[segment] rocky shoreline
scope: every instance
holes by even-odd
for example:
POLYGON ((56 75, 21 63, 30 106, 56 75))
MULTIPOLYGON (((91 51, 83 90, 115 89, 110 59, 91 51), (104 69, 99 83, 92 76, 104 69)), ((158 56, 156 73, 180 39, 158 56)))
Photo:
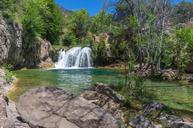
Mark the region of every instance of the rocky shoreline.
POLYGON ((83 96, 76 97, 69 93, 61 89, 57 88, 50 88, 44 87, 35 89, 28 92, 21 97, 17 105, 12 101, 10 101, 6 95, 12 85, 14 80, 8 82, 4 79, 5 75, 3 69, 0 69, 0 124, 0 128, 86 128, 84 127, 91 128, 119 128, 119 119, 114 117, 111 113, 107 111, 108 108, 104 109, 101 107, 96 105, 91 101, 86 99, 87 93, 81 95, 83 96), (60 110, 58 114, 55 112, 57 108, 60 110), (33 106, 39 102, 38 106, 33 106), (26 114, 25 110, 30 113, 26 114), (29 111, 27 110, 31 108, 33 108, 29 111), (46 114, 48 118, 44 117, 46 114), (41 117, 43 117, 42 120, 41 121, 41 117), (63 113, 61 116, 61 112, 63 113))
POLYGON ((3 69, 0 68, 0 127, 3 128, 31 128, 28 125, 28 124, 22 122, 18 119, 19 115, 16 109, 16 105, 15 102, 9 100, 7 96, 6 95, 9 90, 10 90, 13 83, 14 79, 10 81, 7 82, 4 78, 5 78, 5 74, 3 69))
POLYGON ((75 96, 59 88, 47 87, 43 87, 30 90, 20 97, 19 101, 17 105, 6 97, 6 94, 11 87, 13 81, 7 83, 4 79, 5 75, 4 71, 0 68, 0 128, 117 128, 121 127, 125 128, 129 127, 134 128, 160 128, 164 127, 173 128, 193 128, 193 123, 189 120, 176 116, 173 112, 168 112, 167 107, 162 104, 158 103, 151 103, 144 105, 142 109, 135 113, 135 116, 127 120, 124 119, 127 113, 123 110, 124 97, 118 94, 114 91, 107 85, 101 83, 97 83, 94 87, 85 91, 79 96, 75 96))

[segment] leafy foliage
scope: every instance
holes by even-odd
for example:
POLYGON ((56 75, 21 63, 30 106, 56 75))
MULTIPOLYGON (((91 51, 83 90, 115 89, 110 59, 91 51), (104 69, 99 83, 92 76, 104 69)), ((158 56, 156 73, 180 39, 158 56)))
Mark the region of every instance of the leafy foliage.
POLYGON ((9 82, 13 80, 14 73, 12 72, 13 68, 13 66, 9 64, 4 64, 3 66, 5 73, 4 79, 7 81, 5 82, 9 82))
POLYGON ((184 23, 189 21, 193 16, 193 3, 191 2, 187 2, 189 1, 182 0, 180 3, 175 6, 173 13, 173 21, 176 23, 184 23))
POLYGON ((105 32, 110 32, 113 26, 112 27, 113 19, 113 18, 111 14, 107 14, 103 9, 102 11, 100 11, 97 15, 92 18, 92 22, 91 25, 92 23, 91 30, 89 30, 93 33, 98 34, 105 32))
POLYGON ((165 50, 165 55, 163 61, 164 59, 165 64, 171 67, 176 67, 180 72, 184 72, 185 69, 188 63, 190 63, 192 54, 191 52, 193 44, 193 38, 192 36, 193 32, 191 28, 175 28, 169 38, 165 45, 168 47, 165 50))
POLYGON ((19 13, 19 7, 20 1, 18 0, 1 0, 0 3, 0 12, 5 19, 6 19, 8 23, 12 23, 13 21, 17 21, 18 16, 17 15, 18 11, 19 13))
POLYGON ((57 6, 54 2, 53 0, 23 0, 23 8, 24 6, 22 22, 25 30, 25 34, 29 35, 31 38, 34 37, 38 36, 44 38, 48 40, 52 43, 57 43, 62 32, 63 18, 62 14, 57 6))

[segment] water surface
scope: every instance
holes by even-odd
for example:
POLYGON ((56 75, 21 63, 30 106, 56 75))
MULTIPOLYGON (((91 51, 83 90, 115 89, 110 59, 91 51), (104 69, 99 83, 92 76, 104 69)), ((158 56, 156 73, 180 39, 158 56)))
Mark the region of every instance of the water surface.
MULTIPOLYGON (((17 101, 20 95, 21 95, 30 89, 37 87, 44 86, 59 87, 64 89, 76 95, 80 94, 82 92, 92 86, 93 86, 94 83, 99 82, 110 84, 119 85, 124 83, 124 76, 116 71, 103 69, 90 69, 56 70, 46 70, 37 69, 33 70, 23 70, 15 71, 16 76, 18 79, 8 94, 8 95, 12 100, 17 101)), ((149 80, 145 82, 145 85, 153 91, 155 95, 153 100, 156 101, 163 103, 168 106, 175 109, 188 111, 193 112, 193 90, 192 85, 186 86, 188 85, 180 85, 177 83, 161 82, 157 82, 149 81, 149 80)))
POLYGON ((95 83, 97 82, 101 82, 109 84, 119 84, 122 80, 122 75, 112 70, 91 69, 71 69, 55 70, 57 69, 49 70, 34 69, 30 70, 23 70, 15 71, 14 73, 16 74, 17 80, 14 85, 14 87, 10 90, 9 95, 12 100, 16 101, 20 95, 24 93, 28 90, 37 87, 44 86, 59 87, 71 92, 76 95, 80 94, 81 92, 90 87, 95 83))

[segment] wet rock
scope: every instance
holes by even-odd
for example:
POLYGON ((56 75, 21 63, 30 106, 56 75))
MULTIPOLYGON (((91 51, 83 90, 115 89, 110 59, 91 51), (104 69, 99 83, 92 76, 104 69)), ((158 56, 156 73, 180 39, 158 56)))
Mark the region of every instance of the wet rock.
POLYGON ((33 89, 22 96, 20 98, 17 107, 17 109, 22 119, 26 122, 32 127, 39 127, 60 128, 117 128, 119 127, 118 122, 112 115, 103 109, 90 102, 82 97, 75 97, 71 94, 68 93, 61 89, 57 88, 44 87, 42 88, 33 89))
POLYGON ((156 128, 156 126, 152 123, 154 122, 152 122, 143 116, 137 116, 129 122, 129 124, 131 127, 138 128, 156 128))

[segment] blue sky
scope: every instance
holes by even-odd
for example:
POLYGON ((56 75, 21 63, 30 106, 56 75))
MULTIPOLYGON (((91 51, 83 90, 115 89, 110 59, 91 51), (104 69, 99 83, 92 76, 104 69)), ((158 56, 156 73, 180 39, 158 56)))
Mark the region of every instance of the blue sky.
MULTIPOLYGON (((55 0, 57 4, 58 4, 66 9, 71 10, 77 10, 86 9, 89 13, 90 15, 94 15, 100 11, 100 10, 103 6, 103 0, 55 0)), ((176 3, 180 1, 182 0, 174 0, 175 4, 176 3)), ((187 1, 191 1, 193 0, 189 0, 187 1)))

